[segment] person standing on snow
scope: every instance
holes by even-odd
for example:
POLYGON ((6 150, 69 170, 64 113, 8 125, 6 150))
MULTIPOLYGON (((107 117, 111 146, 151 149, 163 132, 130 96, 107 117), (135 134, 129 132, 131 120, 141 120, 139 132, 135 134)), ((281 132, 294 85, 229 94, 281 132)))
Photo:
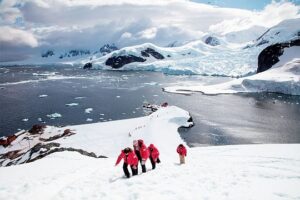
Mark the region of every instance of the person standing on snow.
POLYGON ((136 141, 135 139, 133 142, 133 148, 137 157, 138 157, 139 162, 142 162, 141 154, 140 153, 140 149, 138 143, 137 139, 136 141))
POLYGON ((145 173, 146 171, 146 161, 149 157, 149 153, 148 149, 144 143, 145 142, 141 139, 139 140, 138 141, 138 145, 141 158, 141 162, 142 172, 145 173))
POLYGON ((180 144, 177 148, 177 152, 179 155, 180 160, 180 164, 185 164, 185 158, 187 155, 187 151, 184 145, 182 144, 180 144))
POLYGON ((121 151, 121 152, 115 164, 116 167, 120 162, 123 158, 124 159, 123 168, 124 173, 127 178, 130 178, 130 174, 127 167, 130 165, 132 172, 132 176, 134 176, 138 174, 137 166, 138 164, 138 159, 134 152, 131 148, 128 147, 121 151))
POLYGON ((152 144, 150 144, 148 148, 148 150, 150 154, 150 156, 149 157, 152 165, 152 169, 155 169, 156 165, 156 163, 160 163, 159 154, 159 152, 157 148, 152 144))

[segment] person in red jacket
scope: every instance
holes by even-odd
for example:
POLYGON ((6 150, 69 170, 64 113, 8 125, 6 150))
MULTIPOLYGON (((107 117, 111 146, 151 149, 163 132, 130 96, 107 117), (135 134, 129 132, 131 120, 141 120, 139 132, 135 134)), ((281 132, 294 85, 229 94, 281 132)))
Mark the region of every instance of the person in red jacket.
POLYGON ((131 148, 128 147, 121 151, 121 152, 115 164, 116 167, 120 162, 123 158, 124 159, 123 168, 124 173, 127 178, 130 178, 130 174, 128 170, 128 165, 130 165, 132 172, 132 176, 136 175, 138 174, 137 167, 138 163, 138 159, 134 152, 131 148))
POLYGON ((146 171, 146 161, 149 157, 149 153, 148 149, 144 143, 144 141, 140 139, 139 141, 138 139, 138 144, 141 158, 141 162, 142 172, 145 173, 146 171))
POLYGON ((180 160, 180 164, 184 164, 185 162, 185 158, 187 155, 187 151, 184 145, 182 144, 180 144, 177 148, 177 152, 179 155, 180 160))
POLYGON ((152 144, 150 144, 148 148, 148 150, 150 154, 150 160, 152 165, 152 169, 155 169, 156 165, 156 163, 160 163, 159 154, 159 152, 157 148, 152 144))

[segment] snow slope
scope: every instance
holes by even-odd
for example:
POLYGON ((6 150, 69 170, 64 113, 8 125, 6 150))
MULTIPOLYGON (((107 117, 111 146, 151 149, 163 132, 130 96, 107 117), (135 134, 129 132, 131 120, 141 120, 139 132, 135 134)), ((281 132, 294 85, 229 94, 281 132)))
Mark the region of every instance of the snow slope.
POLYGON ((220 84, 215 85, 211 85, 183 86, 177 86, 164 88, 164 90, 168 92, 178 93, 189 93, 195 91, 202 92, 206 94, 235 93, 246 92, 276 92, 280 93, 296 95, 300 95, 300 47, 294 46, 295 47, 288 48, 284 51, 283 55, 278 58, 281 60, 270 69, 264 72, 247 77, 242 78, 238 79, 228 82, 220 84))
MULTIPOLYGON (((26 163, 29 158, 32 160, 41 154, 43 154, 43 148, 39 151, 32 154, 31 150, 39 143, 46 145, 47 144, 59 143, 60 144, 59 148, 67 148, 71 147, 76 149, 94 153, 98 156, 115 157, 121 150, 127 146, 132 146, 132 140, 142 138, 148 144, 152 142, 160 146, 160 149, 166 152, 172 152, 174 149, 165 148, 164 143, 166 142, 175 148, 178 143, 182 142, 176 130, 181 126, 187 127, 191 126, 194 122, 187 122, 190 117, 188 112, 174 106, 170 106, 168 107, 163 107, 151 115, 134 119, 122 120, 111 122, 104 122, 74 126, 58 127, 47 126, 42 134, 33 134, 21 131, 16 135, 20 135, 11 145, 5 148, 0 145, 0 155, 3 154, 14 151, 19 150, 19 155, 25 154, 14 159, 5 159, 0 157, 0 166, 6 166, 10 161, 14 164, 26 163), (64 137, 60 137, 54 140, 52 138, 61 135, 66 129, 70 129, 71 132, 76 134, 68 134, 64 137), (159 132, 161 136, 153 138, 154 132, 159 132), (174 138, 169 142, 168 138, 174 138)), ((56 147, 51 148, 55 149, 56 147)))
MULTIPOLYGON (((63 144, 92 150, 110 157, 97 159, 81 155, 77 153, 66 152, 56 153, 31 163, 0 168, 0 199, 81 199, 191 199, 300 199, 299 187, 300 179, 300 144, 255 145, 204 147, 188 148, 187 164, 183 165, 178 164, 179 159, 176 150, 177 143, 183 143, 177 132, 177 128, 182 125, 190 125, 186 121, 189 117, 187 112, 176 107, 173 106, 161 109, 147 117, 112 122, 73 126, 69 127, 77 134, 63 139, 57 139, 63 144), (135 138, 143 138, 147 144, 152 143, 156 144, 160 151, 162 161, 154 171, 150 170, 149 160, 147 164, 148 172, 129 179, 123 178, 122 165, 114 167, 116 159, 121 149, 130 145, 135 138)), ((47 131, 55 132, 60 129, 48 126, 47 131)))

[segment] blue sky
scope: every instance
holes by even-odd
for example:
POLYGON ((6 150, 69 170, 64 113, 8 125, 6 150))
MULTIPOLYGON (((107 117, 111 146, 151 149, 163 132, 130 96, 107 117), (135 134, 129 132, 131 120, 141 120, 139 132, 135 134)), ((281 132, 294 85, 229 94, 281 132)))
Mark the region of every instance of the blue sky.
MULTIPOLYGON (((191 0, 195 2, 206 3, 219 6, 222 7, 238 8, 252 10, 262 10, 266 5, 271 3, 273 1, 271 0, 191 0)), ((297 5, 300 5, 300 0, 288 0, 286 1, 291 2, 297 5)))

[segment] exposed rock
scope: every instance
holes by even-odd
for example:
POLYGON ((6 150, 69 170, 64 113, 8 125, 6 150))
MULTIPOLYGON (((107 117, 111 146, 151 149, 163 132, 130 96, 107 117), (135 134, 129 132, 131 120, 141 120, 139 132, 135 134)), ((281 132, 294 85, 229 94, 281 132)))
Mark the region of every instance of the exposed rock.
POLYGON ((137 62, 145 62, 146 60, 146 59, 132 55, 126 55, 124 56, 114 56, 107 59, 105 63, 107 66, 111 66, 112 68, 116 68, 116 69, 120 68, 125 65, 130 63, 137 62))
POLYGON ((114 51, 118 50, 117 46, 113 43, 114 44, 109 45, 111 44, 107 44, 103 45, 99 50, 101 54, 102 52, 102 55, 105 55, 114 51))
POLYGON ((144 57, 150 57, 150 56, 147 52, 143 51, 141 51, 141 55, 144 57))
POLYGON ((16 150, 8 152, 4 154, 0 155, 0 166, 11 166, 11 165, 27 163, 35 161, 45 157, 53 153, 66 151, 77 152, 83 155, 96 158, 108 158, 105 156, 101 155, 97 156, 94 152, 88 152, 84 150, 80 149, 76 149, 71 147, 60 147, 60 145, 61 144, 52 142, 53 143, 39 143, 34 146, 26 152, 24 153, 20 153, 20 150, 16 150), (10 160, 10 162, 6 162, 4 165, 3 162, 9 160, 10 160), (26 159, 23 158, 25 157, 26 159))
POLYGON ((263 39, 255 46, 260 46, 264 44, 269 43, 269 41, 263 39))
POLYGON ((11 135, 4 138, 1 138, 0 141, 0 145, 4 146, 5 147, 9 146, 17 137, 16 135, 11 135))
POLYGON ((90 50, 78 49, 74 49, 72 50, 71 50, 65 53, 60 55, 59 58, 62 59, 68 57, 72 57, 81 56, 88 55, 90 54, 90 50))
POLYGON ((45 125, 35 124, 37 125, 33 125, 32 127, 28 132, 32 134, 33 135, 38 134, 42 134, 44 130, 46 127, 46 125, 45 125))
MULTIPOLYGON (((30 158, 25 162, 32 162, 42 158, 49 155, 53 153, 67 151, 77 152, 83 155, 96 158, 108 158, 105 156, 101 156, 103 155, 98 156, 93 152, 88 152, 81 149, 76 149, 71 147, 65 148, 67 147, 63 147, 57 148, 61 145, 58 143, 49 143, 45 144, 41 143, 39 143, 33 147, 30 151, 30 158), (32 155, 35 153, 39 153, 39 155, 33 158, 32 159, 32 155)), ((21 164, 20 162, 19 164, 21 164)))
POLYGON ((11 151, 6 153, 2 155, 0 155, 0 159, 11 159, 12 160, 20 156, 19 151, 21 150, 13 150, 15 151, 11 151))
POLYGON ((92 64, 93 63, 90 62, 86 63, 83 67, 83 69, 91 69, 92 68, 92 64))
POLYGON ((75 134, 77 134, 73 132, 72 133, 70 129, 65 129, 63 134, 53 136, 47 139, 41 138, 38 139, 41 141, 48 142, 56 140, 63 137, 67 137, 75 134))
POLYGON ((259 54, 258 59, 258 64, 257 73, 259 73, 267 70, 271 68, 272 66, 278 62, 279 62, 279 58, 283 53, 285 48, 288 48, 294 46, 300 46, 300 39, 296 39, 298 40, 293 40, 289 42, 273 44, 274 45, 269 46, 266 48, 259 54))
POLYGON ((47 51, 41 54, 41 57, 45 58, 50 57, 54 55, 55 55, 53 50, 47 50, 47 51))
POLYGON ((220 45, 220 40, 219 42, 218 38, 211 36, 210 36, 205 39, 205 43, 212 46, 216 46, 220 45))
POLYGON ((155 58, 160 60, 165 58, 164 57, 164 56, 153 49, 152 48, 148 48, 145 50, 141 51, 141 55, 144 57, 149 57, 149 54, 155 58))

